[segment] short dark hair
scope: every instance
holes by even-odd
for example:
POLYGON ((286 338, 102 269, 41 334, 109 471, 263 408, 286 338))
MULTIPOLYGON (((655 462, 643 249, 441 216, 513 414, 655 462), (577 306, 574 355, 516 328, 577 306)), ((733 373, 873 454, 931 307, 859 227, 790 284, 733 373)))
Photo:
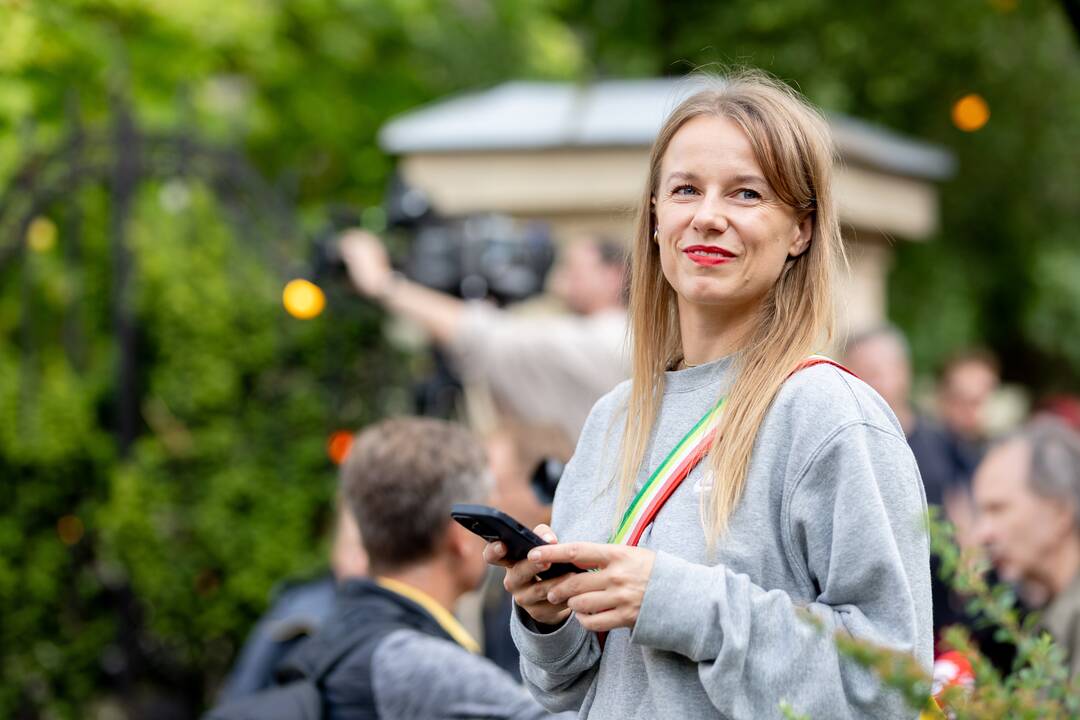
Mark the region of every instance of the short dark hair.
POLYGON ((491 493, 493 482, 488 471, 483 448, 471 432, 461 425, 431 418, 400 418, 380 422, 358 433, 342 469, 340 479, 343 494, 356 519, 372 570, 377 573, 397 569, 431 558, 450 521, 450 506, 455 503, 483 503, 491 493))
POLYGON ((902 331, 896 326, 890 323, 884 323, 851 335, 845 344, 843 351, 843 357, 848 357, 857 348, 864 343, 883 337, 894 341, 900 348, 905 358, 910 362, 911 356, 910 344, 902 331))
POLYGON ((987 348, 979 347, 973 347, 960 350, 950 354, 942 365, 939 372, 939 381, 944 384, 949 381, 953 372, 960 367, 971 364, 980 365, 986 368, 995 376, 1000 376, 1000 363, 996 355, 987 348))
POLYGON ((622 273, 622 290, 620 294, 620 301, 625 307, 629 298, 630 267, 628 249, 625 243, 619 241, 613 237, 602 233, 592 233, 584 236, 595 248, 599 259, 602 265, 607 268, 618 270, 622 273))
POLYGON ((596 248, 601 261, 604 265, 616 267, 616 268, 628 266, 628 250, 625 243, 621 242, 610 236, 603 234, 596 233, 589 236, 589 238, 596 248))

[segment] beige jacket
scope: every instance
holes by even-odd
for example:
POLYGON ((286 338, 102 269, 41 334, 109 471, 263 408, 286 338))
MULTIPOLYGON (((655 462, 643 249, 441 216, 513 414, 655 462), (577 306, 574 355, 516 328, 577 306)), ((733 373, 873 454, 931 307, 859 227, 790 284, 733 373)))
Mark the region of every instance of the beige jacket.
POLYGON ((557 426, 574 444, 594 403, 621 381, 629 377, 629 360, 625 312, 618 309, 585 316, 564 314, 554 315, 525 315, 499 310, 485 303, 470 303, 460 331, 448 349, 467 385, 480 385, 489 389, 497 405, 527 424, 557 426))

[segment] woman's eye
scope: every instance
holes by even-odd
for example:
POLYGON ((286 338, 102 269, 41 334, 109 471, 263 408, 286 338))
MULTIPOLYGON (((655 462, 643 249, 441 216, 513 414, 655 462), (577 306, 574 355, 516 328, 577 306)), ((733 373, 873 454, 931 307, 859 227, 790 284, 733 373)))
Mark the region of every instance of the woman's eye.
POLYGON ((682 185, 677 187, 672 190, 672 195, 688 195, 692 194, 696 192, 695 188, 691 185, 682 185))
POLYGON ((736 196, 741 200, 758 200, 762 198, 761 194, 755 190, 746 188, 744 188, 737 191, 736 196))

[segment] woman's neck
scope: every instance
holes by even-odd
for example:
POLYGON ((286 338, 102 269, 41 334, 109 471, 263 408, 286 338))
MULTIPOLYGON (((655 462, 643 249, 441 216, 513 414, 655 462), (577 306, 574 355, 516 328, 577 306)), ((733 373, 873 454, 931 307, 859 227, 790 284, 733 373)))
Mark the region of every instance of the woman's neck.
POLYGON ((756 320, 758 308, 732 309, 716 306, 705 306, 686 302, 679 297, 679 318, 683 357, 683 363, 687 366, 695 366, 727 356, 743 348, 756 320))

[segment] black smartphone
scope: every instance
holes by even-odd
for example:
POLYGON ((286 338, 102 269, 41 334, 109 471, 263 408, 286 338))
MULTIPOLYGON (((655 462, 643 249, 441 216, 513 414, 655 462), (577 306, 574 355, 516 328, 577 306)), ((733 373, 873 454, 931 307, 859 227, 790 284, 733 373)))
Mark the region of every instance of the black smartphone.
MULTIPOLYGON (((465 528, 490 542, 501 541, 507 546, 506 558, 513 563, 525 559, 530 549, 548 543, 510 516, 492 507, 472 504, 453 504, 451 511, 451 517, 465 528)), ((584 572, 581 568, 569 563, 555 563, 547 570, 538 574, 542 581, 574 572, 584 572)))

